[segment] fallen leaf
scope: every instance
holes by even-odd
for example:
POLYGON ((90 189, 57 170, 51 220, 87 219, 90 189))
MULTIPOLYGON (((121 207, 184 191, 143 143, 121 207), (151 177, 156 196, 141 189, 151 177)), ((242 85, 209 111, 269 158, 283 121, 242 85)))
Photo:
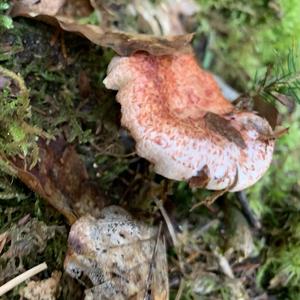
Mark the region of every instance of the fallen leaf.
POLYGON ((262 99, 258 96, 255 96, 253 100, 253 110, 257 112, 258 114, 259 115, 265 118, 269 123, 273 130, 278 124, 278 117, 279 113, 274 104, 268 102, 262 99))
POLYGON ((189 34, 176 36, 172 36, 158 37, 150 35, 129 33, 113 31, 103 31, 100 27, 93 25, 82 25, 75 23, 64 17, 55 17, 60 27, 64 30, 81 34, 94 43, 101 46, 111 48, 120 55, 127 56, 138 51, 145 51, 153 55, 167 55, 176 52, 188 52, 192 50, 189 45, 193 37, 193 34, 189 34))
MULTIPOLYGON (((125 56, 132 54, 138 51, 145 51, 153 55, 168 55, 177 52, 191 52, 190 43, 193 37, 193 34, 180 35, 176 36, 169 36, 159 37, 143 34, 134 34, 119 32, 105 32, 99 41, 98 44, 105 47, 110 47, 119 54, 125 56)), ((97 44, 96 39, 89 39, 93 42, 97 44)))
POLYGON ((152 299, 168 299, 168 273, 165 244, 159 235, 159 231, 155 228, 133 219, 132 216, 120 207, 113 206, 102 209, 101 216, 97 219, 88 215, 81 217, 71 228, 68 241, 68 250, 64 265, 67 272, 73 277, 83 281, 84 277, 88 277, 92 285, 91 288, 86 290, 86 299, 144 299, 150 292, 152 299))
POLYGON ((231 125, 230 121, 224 118, 217 114, 209 112, 207 112, 204 118, 207 127, 214 132, 225 138, 229 141, 234 143, 241 148, 244 149, 247 147, 243 138, 240 132, 231 125))
POLYGON ((133 33, 129 33, 113 30, 104 26, 99 26, 87 24, 82 24, 76 20, 74 16, 63 14, 64 10, 63 6, 71 3, 70 1, 56 0, 55 2, 51 2, 44 0, 40 0, 36 5, 36 1, 22 0, 16 2, 12 9, 11 15, 14 17, 17 16, 24 16, 39 19, 51 24, 60 26, 64 30, 81 34, 95 44, 105 47, 109 47, 116 51, 120 55, 129 55, 138 51, 146 51, 154 55, 165 55, 180 51, 190 51, 190 43, 194 34, 186 34, 175 36, 170 36, 158 37, 151 35, 133 33))
POLYGON ((236 107, 237 108, 241 110, 254 111, 260 116, 266 119, 270 125, 272 129, 276 129, 275 128, 278 124, 278 112, 274 104, 270 103, 263 99, 258 95, 255 96, 251 98, 250 96, 246 95, 242 95, 236 99, 233 103, 236 107))
POLYGON ((189 186, 192 188, 205 188, 208 183, 210 179, 209 176, 209 170, 206 164, 201 171, 198 172, 197 176, 194 176, 190 178, 189 182, 189 186))
POLYGON ((89 181, 88 175, 85 166, 80 157, 75 150, 74 146, 68 145, 63 138, 58 138, 54 141, 51 141, 48 145, 45 140, 40 139, 38 143, 39 151, 39 161, 32 169, 28 169, 23 159, 16 157, 10 159, 8 163, 13 170, 16 176, 28 186, 32 190, 37 193, 46 200, 67 218, 70 224, 74 223, 78 216, 88 213, 97 217, 104 203, 104 197, 99 189, 89 181))

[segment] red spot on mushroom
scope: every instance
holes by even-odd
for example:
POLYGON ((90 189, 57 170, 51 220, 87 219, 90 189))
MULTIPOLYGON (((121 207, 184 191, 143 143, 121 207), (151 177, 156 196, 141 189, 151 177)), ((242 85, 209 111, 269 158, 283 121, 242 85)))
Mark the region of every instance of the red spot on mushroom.
POLYGON ((213 91, 210 89, 206 89, 205 92, 205 96, 210 97, 214 96, 213 95, 213 91))

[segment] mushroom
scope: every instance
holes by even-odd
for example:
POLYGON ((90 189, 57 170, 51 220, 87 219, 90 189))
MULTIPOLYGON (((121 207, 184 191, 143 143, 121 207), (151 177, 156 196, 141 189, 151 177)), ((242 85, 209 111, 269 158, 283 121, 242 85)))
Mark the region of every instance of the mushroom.
POLYGON ((191 186, 203 187, 213 190, 224 190, 237 191, 242 190, 252 185, 261 178, 268 168, 271 162, 274 145, 273 131, 267 121, 253 112, 239 111, 231 103, 225 99, 211 74, 201 69, 192 53, 177 53, 172 55, 154 56, 144 52, 138 52, 128 57, 114 57, 108 68, 108 74, 104 81, 105 86, 110 89, 119 90, 116 97, 121 106, 122 115, 121 124, 129 130, 136 142, 136 150, 138 154, 153 163, 156 172, 170 179, 189 182, 191 186))

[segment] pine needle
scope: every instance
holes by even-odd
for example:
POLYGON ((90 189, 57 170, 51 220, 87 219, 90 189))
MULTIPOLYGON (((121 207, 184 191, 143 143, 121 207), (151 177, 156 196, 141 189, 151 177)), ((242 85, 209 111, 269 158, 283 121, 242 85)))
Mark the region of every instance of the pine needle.
POLYGON ((268 66, 267 70, 261 79, 257 75, 255 79, 254 90, 254 95, 258 95, 269 102, 274 103, 277 101, 285 105, 289 102, 295 102, 300 104, 300 76, 299 55, 293 48, 291 48, 287 57, 278 57, 276 63, 273 65, 268 66))

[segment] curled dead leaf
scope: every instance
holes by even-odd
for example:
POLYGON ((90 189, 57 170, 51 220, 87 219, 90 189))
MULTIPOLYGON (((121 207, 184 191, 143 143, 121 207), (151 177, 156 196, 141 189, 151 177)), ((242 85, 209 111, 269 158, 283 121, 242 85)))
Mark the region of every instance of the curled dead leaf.
POLYGON ((18 16, 23 16, 32 18, 36 18, 51 24, 56 25, 67 31, 74 32, 84 36, 92 42, 103 47, 110 47, 120 55, 129 55, 138 51, 145 51, 155 55, 165 55, 180 51, 186 52, 190 51, 190 43, 193 37, 193 34, 184 34, 176 36, 171 36, 157 37, 153 35, 140 34, 136 33, 128 33, 110 29, 110 28, 87 24, 80 24, 74 16, 64 13, 64 5, 67 5, 71 3, 70 1, 58 0, 51 2, 44 0, 38 1, 38 2, 30 0, 20 0, 22 1, 17 1, 13 7, 11 14, 13 17, 18 16))
POLYGON ((235 143, 239 148, 244 149, 247 147, 243 138, 240 132, 231 125, 230 121, 216 114, 209 112, 204 116, 205 122, 207 127, 214 132, 215 132, 229 141, 235 143))
POLYGON ((189 185, 192 189, 193 187, 197 188, 205 188, 207 185, 210 179, 209 178, 209 170, 206 164, 198 173, 196 176, 191 177, 189 181, 189 185))
POLYGON ((73 146, 68 145, 63 138, 59 138, 48 143, 44 140, 40 139, 38 143, 39 153, 39 161, 32 169, 28 169, 24 160, 19 157, 10 158, 7 162, 17 177, 22 181, 32 190, 48 201, 49 203, 66 217, 70 224, 74 223, 78 216, 89 213, 97 217, 104 203, 104 197, 99 189, 89 181, 88 175, 84 164, 73 146))
MULTIPOLYGON (((134 53, 138 51, 145 51, 153 55, 166 55, 171 54, 177 52, 191 52, 190 43, 193 37, 193 34, 189 34, 174 36, 169 36, 159 37, 143 34, 135 34, 119 32, 105 32, 99 41, 99 45, 106 47, 110 47, 120 55, 127 56, 134 53)), ((95 39, 90 39, 91 41, 95 43, 95 39)))
POLYGON ((100 218, 96 219, 88 215, 81 217, 71 228, 68 241, 68 252, 65 261, 65 270, 73 277, 83 281, 86 276, 92 284, 91 288, 86 291, 86 299, 144 299, 150 292, 152 299, 168 299, 168 270, 167 265, 165 243, 159 236, 159 231, 155 228, 133 219, 131 215, 121 208, 116 206, 110 206, 102 210, 100 218))
POLYGON ((251 98, 250 96, 246 95, 242 95, 236 99, 233 103, 237 109, 249 111, 254 111, 260 116, 266 119, 270 125, 272 129, 276 129, 275 128, 278 124, 278 117, 279 113, 274 104, 270 103, 263 99, 258 95, 255 96, 251 98))
POLYGON ((266 119, 272 128, 273 130, 278 124, 278 117, 279 113, 274 104, 268 102, 262 99, 261 97, 257 96, 253 98, 253 110, 257 112, 258 114, 266 119))

